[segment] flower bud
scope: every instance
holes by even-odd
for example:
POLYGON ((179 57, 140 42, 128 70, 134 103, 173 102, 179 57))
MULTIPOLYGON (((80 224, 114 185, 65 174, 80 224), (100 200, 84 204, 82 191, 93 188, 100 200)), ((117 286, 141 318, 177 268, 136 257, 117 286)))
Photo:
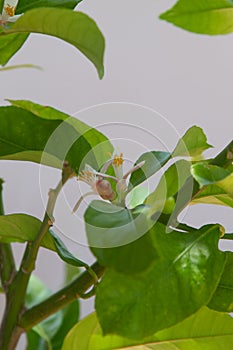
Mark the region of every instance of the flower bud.
POLYGON ((115 197, 115 192, 113 190, 109 181, 101 179, 100 179, 96 182, 95 186, 98 193, 103 199, 112 201, 115 197))

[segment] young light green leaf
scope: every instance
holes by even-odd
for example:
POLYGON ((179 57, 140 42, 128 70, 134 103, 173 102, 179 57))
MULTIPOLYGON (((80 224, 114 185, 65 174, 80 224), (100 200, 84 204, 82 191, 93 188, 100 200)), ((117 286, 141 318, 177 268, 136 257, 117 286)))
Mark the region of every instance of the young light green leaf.
POLYGON ((230 0, 207 0, 203 1, 199 0, 195 0, 191 1, 187 0, 179 0, 171 9, 160 15, 160 18, 176 25, 177 26, 192 32, 203 34, 215 35, 220 34, 225 34, 229 33, 233 31, 233 2, 230 0))
POLYGON ((170 159, 171 155, 169 152, 157 151, 150 151, 152 152, 147 152, 141 155, 134 165, 136 165, 142 162, 143 161, 145 161, 145 163, 141 168, 137 170, 133 173, 132 174, 130 178, 130 182, 132 185, 134 187, 138 185, 153 175, 159 170, 160 170, 162 166, 166 164, 166 162, 170 159))
POLYGON ((192 126, 191 128, 187 130, 183 137, 179 140, 172 154, 172 157, 181 156, 191 157, 195 157, 199 156, 207 149, 213 147, 207 143, 207 138, 203 131, 200 127, 196 126, 192 126))
POLYGON ((233 253, 231 252, 226 252, 226 263, 221 279, 217 288, 208 306, 213 309, 222 312, 229 312, 227 313, 233 312, 233 253))
POLYGON ((104 37, 94 21, 89 17, 83 13, 61 8, 41 8, 39 9, 33 9, 27 12, 16 21, 9 29, 5 30, 5 34, 16 33, 39 33, 54 36, 67 42, 74 46, 86 56, 95 66, 98 72, 100 78, 102 78, 104 73, 103 59, 105 46, 104 37))
POLYGON ((174 346, 176 350, 224 350, 233 346, 233 336, 232 332, 233 324, 233 319, 228 315, 213 311, 203 306, 198 312, 176 325, 165 330, 161 331, 146 339, 141 339, 141 341, 135 341, 114 335, 103 336, 97 317, 94 312, 82 320, 70 331, 65 340, 63 345, 62 350, 103 350, 110 349, 121 350, 125 349, 132 350, 147 350, 151 349, 160 350, 174 350, 174 346))
POLYGON ((128 201, 127 207, 130 209, 132 209, 139 205, 143 204, 146 198, 149 194, 149 189, 145 187, 141 186, 137 186, 132 189, 127 196, 127 203, 128 201))
POLYGON ((48 7, 56 7, 67 8, 72 9, 76 7, 82 0, 20 0, 17 6, 15 14, 20 14, 24 13, 29 10, 37 8, 48 7))
POLYGON ((84 216, 87 235, 90 248, 93 253, 97 258, 101 265, 113 268, 117 271, 127 274, 134 274, 147 269, 158 256, 157 251, 153 245, 153 241, 149 233, 147 235, 148 227, 147 217, 143 213, 139 214, 134 214, 134 211, 130 210, 101 201, 93 201, 87 209, 84 216))
MULTIPOLYGON (((168 168, 162 176, 158 185, 154 192, 149 195, 144 202, 147 205, 151 207, 150 212, 151 216, 152 215, 157 212, 163 212, 166 206, 168 199, 170 203, 174 197, 174 196, 185 183, 190 176, 190 168, 191 164, 187 161, 183 160, 179 160, 168 168)), ((192 193, 192 187, 190 187, 190 200, 192 193)), ((181 200, 179 196, 177 196, 177 201, 181 200)), ((172 210, 174 209, 174 204, 172 210)))
POLYGON ((225 254, 217 249, 220 235, 220 227, 216 225, 207 225, 191 233, 173 232, 169 234, 165 233, 166 228, 161 224, 157 223, 153 229, 156 244, 162 257, 151 266, 147 271, 142 274, 127 276, 108 269, 97 288, 96 301, 96 310, 104 334, 114 334, 135 339, 141 339, 163 329, 173 325, 193 314, 200 308, 209 302, 220 280, 225 264, 225 254))
POLYGON ((218 183, 220 181, 228 177, 231 173, 231 172, 223 168, 213 165, 211 165, 203 163, 197 163, 191 166, 191 173, 192 175, 199 184, 201 188, 204 186, 218 183))
POLYGON ((15 33, 17 34, 4 35, 0 35, 0 65, 4 66, 16 52, 20 49, 27 39, 29 35, 30 34, 22 33, 15 33))
POLYGON ((42 70, 40 69, 42 68, 36 65, 30 64, 20 64, 18 65, 13 65, 1 68, 0 67, 0 72, 3 71, 13 70, 15 69, 30 68, 42 70))
MULTIPOLYGON (((8 215, 4 215, 0 216, 0 242, 3 243, 19 242, 22 243, 29 241, 33 241, 35 238, 40 228, 41 224, 40 220, 32 216, 25 214, 10 214, 8 215)), ((48 231, 42 241, 42 246, 48 249, 55 251, 55 246, 53 240, 51 236, 48 231)))
POLYGON ((229 170, 219 167, 206 164, 198 163, 193 165, 191 171, 193 176, 199 183, 201 188, 192 199, 192 203, 201 203, 223 205, 233 207, 233 174, 229 170))

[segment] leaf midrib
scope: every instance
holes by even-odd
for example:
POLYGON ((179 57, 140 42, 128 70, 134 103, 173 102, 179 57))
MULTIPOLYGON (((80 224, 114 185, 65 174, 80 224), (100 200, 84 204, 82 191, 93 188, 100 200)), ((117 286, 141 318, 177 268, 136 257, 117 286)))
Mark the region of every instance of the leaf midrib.
POLYGON ((192 249, 193 246, 199 242, 202 238, 208 234, 209 234, 209 231, 211 231, 216 227, 218 227, 218 225, 212 225, 209 229, 202 234, 193 242, 187 247, 172 261, 172 265, 174 265, 177 261, 181 259, 184 254, 185 256, 185 253, 191 249, 192 249))
MULTIPOLYGON (((17 144, 5 139, 1 137, 0 138, 0 142, 2 142, 15 147, 20 149, 24 151, 28 151, 29 149, 25 147, 24 147, 21 145, 17 145, 17 144)), ((33 150, 32 148, 31 150, 33 150)))

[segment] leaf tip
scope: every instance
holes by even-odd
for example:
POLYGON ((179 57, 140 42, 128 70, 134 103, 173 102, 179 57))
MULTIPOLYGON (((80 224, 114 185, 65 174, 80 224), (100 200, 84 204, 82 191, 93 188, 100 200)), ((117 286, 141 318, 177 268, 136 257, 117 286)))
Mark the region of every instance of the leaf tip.
POLYGON ((104 66, 102 66, 102 67, 98 69, 98 75, 100 80, 102 80, 104 76, 104 66))

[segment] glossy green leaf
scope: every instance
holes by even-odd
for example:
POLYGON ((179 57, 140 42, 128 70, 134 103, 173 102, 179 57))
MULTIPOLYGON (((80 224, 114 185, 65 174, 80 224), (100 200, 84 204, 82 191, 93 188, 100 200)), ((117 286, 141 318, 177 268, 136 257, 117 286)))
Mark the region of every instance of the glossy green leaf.
POLYGON ((208 305, 209 307, 218 311, 225 312, 233 312, 233 253, 231 252, 226 252, 227 260, 226 258, 226 263, 221 279, 217 288, 209 304, 208 305))
MULTIPOLYGON (((53 350, 52 345, 52 338, 57 332, 62 323, 62 312, 58 311, 42 322, 34 327, 33 327, 32 331, 28 331, 28 340, 27 349, 30 350, 34 345, 40 346, 40 350, 44 349, 53 350)), ((29 308, 41 302, 45 299, 51 295, 51 291, 36 277, 33 274, 30 279, 26 297, 26 306, 29 308)))
POLYGON ((133 274, 148 268, 154 260, 158 257, 158 253, 153 245, 153 241, 149 233, 147 235, 148 225, 146 217, 143 213, 135 215, 133 211, 102 201, 93 201, 87 209, 84 215, 89 246, 101 265, 113 268, 117 271, 128 274, 133 274))
POLYGON ((217 34, 225 34, 229 33, 233 31, 233 2, 230 0, 204 0, 206 1, 198 0, 179 0, 172 8, 161 15, 160 18, 165 20, 178 26, 189 31, 202 34, 216 35, 217 34))
MULTIPOLYGON (((0 216, 0 242, 2 243, 19 242, 23 243, 27 241, 33 241, 37 234, 41 225, 41 221, 35 217, 25 214, 11 214, 9 215, 0 216)), ((55 246, 53 240, 51 236, 48 231, 44 237, 42 241, 42 246, 48 249, 55 251, 55 246)))
POLYGON ((170 159, 171 155, 171 154, 167 152, 157 151, 150 151, 152 152, 147 152, 141 155, 134 165, 136 165, 142 162, 143 161, 145 161, 145 164, 139 169, 133 173, 132 174, 130 178, 130 182, 132 185, 134 187, 138 185, 150 177, 154 174, 159 170, 160 170, 162 166, 166 164, 166 162, 170 159))
POLYGON ((15 33, 17 34, 4 35, 0 35, 0 65, 6 65, 7 63, 14 54, 20 49, 27 39, 29 34, 23 33, 15 33))
MULTIPOLYGON (((15 107, 0 107, 0 155, 1 159, 7 159, 33 161, 40 163, 43 152, 47 142, 51 135, 62 122, 58 120, 53 121, 36 118, 33 114, 15 107)), ((55 160, 50 159, 48 163, 53 162, 59 167, 60 163, 56 157, 56 155, 54 155, 55 160)))
POLYGON ((194 157, 200 156, 205 150, 212 147, 212 146, 207 143, 207 139, 206 136, 201 128, 197 126, 192 126, 192 127, 188 129, 184 135, 178 142, 172 154, 173 157, 179 156, 194 157))
MULTIPOLYGON (((48 106, 44 106, 36 103, 29 100, 17 100, 7 99, 8 102, 13 106, 21 108, 32 113, 36 116, 44 119, 53 120, 65 120, 71 117, 67 114, 62 112, 52 107, 48 106)), ((84 123, 80 122, 80 125, 83 125, 84 131, 87 129, 85 129, 86 125, 84 123)))
POLYGON ((67 336, 63 345, 62 350, 111 350, 116 349, 147 350, 151 349, 160 350, 222 350, 233 348, 233 319, 228 315, 213 311, 204 307, 190 317, 176 325, 165 330, 159 332, 155 334, 148 339, 144 339, 137 342, 114 335, 110 335, 103 337, 99 323, 95 313, 91 314, 76 325, 67 336))
POLYGON ((147 271, 142 274, 127 276, 108 269, 97 288, 96 301, 97 314, 104 334, 114 334, 135 339, 141 339, 154 333, 177 323, 196 312, 200 308, 209 302, 220 280, 225 264, 225 254, 217 249, 220 235, 220 227, 216 225, 207 225, 196 231, 187 233, 179 232, 165 233, 166 228, 161 224, 157 224, 153 227, 154 238, 161 255, 160 260, 155 262, 147 271))
POLYGON ((67 160, 70 166, 77 172, 85 157, 85 162, 96 168, 104 163, 109 158, 108 153, 112 151, 112 147, 104 135, 80 121, 56 110, 49 107, 36 105, 31 102, 24 101, 20 107, 20 101, 16 101, 20 108, 14 106, 6 107, 0 107, 0 159, 7 159, 31 161, 57 167, 61 169, 63 160, 67 160), (30 107, 35 113, 30 112, 30 107))
POLYGON ((88 265, 84 262, 78 259, 72 254, 70 253, 64 244, 58 236, 51 230, 50 229, 50 233, 52 237, 55 247, 56 251, 61 259, 68 264, 78 267, 84 267, 88 268, 88 265))
MULTIPOLYGON (((150 211, 151 215, 157 212, 162 212, 166 205, 167 200, 173 198, 179 190, 190 176, 190 168, 191 164, 187 161, 183 160, 179 160, 168 168, 162 176, 158 185, 154 192, 151 193, 146 199, 144 203, 152 208, 150 211)), ((190 187, 190 198, 191 200, 192 189, 190 187)), ((181 200, 177 196, 177 201, 181 200)))
POLYGON ((24 13, 29 10, 37 8, 46 7, 55 7, 68 8, 72 9, 76 7, 78 3, 79 3, 83 0, 19 0, 15 13, 18 14, 24 13))
POLYGON ((32 9, 28 11, 15 22, 9 29, 5 30, 5 33, 37 33, 49 35, 56 37, 65 41, 76 47, 80 51, 94 64, 98 72, 100 78, 102 78, 104 73, 103 59, 105 46, 104 37, 94 21, 89 17, 83 13, 61 8, 54 8, 49 8, 32 9))
POLYGON ((192 200, 192 203, 201 203, 223 205, 233 207, 233 174, 227 170, 223 168, 206 164, 198 163, 193 165, 191 171, 193 176, 199 184, 201 188, 195 195, 192 200))
MULTIPOLYGON (((36 116, 44 119, 53 120, 59 120, 66 121, 70 125, 77 131, 78 135, 76 137, 78 142, 79 134, 83 135, 92 148, 97 149, 96 156, 99 159, 98 162, 101 166, 109 157, 109 153, 112 153, 113 149, 110 143, 105 136, 93 128, 83 122, 72 117, 67 114, 49 106, 44 106, 33 102, 28 100, 15 100, 7 99, 13 106, 21 108, 32 113, 36 116)), ((66 130, 63 131, 66 132, 66 130)))

